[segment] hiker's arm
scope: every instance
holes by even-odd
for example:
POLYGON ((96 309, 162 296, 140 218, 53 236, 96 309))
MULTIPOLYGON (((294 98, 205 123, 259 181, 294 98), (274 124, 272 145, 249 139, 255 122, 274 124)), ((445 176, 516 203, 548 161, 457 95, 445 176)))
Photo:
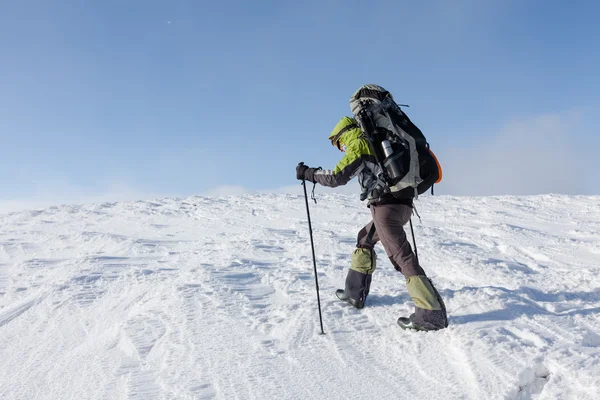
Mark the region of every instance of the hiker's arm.
POLYGON ((315 182, 328 187, 335 187, 344 185, 357 175, 364 166, 362 158, 360 155, 346 154, 344 158, 337 165, 334 170, 315 170, 313 178, 315 182))

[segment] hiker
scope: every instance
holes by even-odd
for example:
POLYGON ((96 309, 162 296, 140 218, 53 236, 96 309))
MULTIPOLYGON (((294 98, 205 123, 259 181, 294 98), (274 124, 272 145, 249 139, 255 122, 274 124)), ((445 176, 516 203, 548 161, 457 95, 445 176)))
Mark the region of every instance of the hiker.
POLYGON ((297 165, 296 178, 329 187, 343 186, 357 175, 361 190, 361 200, 367 200, 373 219, 358 232, 356 248, 352 254, 350 267, 345 282, 345 289, 338 289, 336 293, 337 297, 359 309, 364 307, 369 291, 373 273, 376 268, 376 254, 373 248, 377 242, 381 242, 393 266, 404 275, 408 292, 415 305, 415 312, 408 317, 399 317, 398 324, 404 329, 425 330, 425 331, 442 329, 448 326, 445 306, 439 294, 419 264, 405 233, 404 226, 410 219, 413 209, 413 198, 397 197, 393 193, 373 193, 378 186, 372 183, 378 180, 376 173, 378 166, 368 141, 364 137, 357 121, 350 117, 343 117, 336 125, 329 137, 331 144, 345 154, 334 170, 324 170, 320 168, 311 168, 303 164, 297 165))

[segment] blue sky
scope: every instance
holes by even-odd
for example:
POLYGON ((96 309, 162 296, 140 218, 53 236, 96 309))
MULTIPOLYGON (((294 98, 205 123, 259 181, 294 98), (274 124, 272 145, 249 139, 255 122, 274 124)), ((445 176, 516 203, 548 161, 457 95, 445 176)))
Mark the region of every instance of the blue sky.
POLYGON ((295 185, 294 168, 299 161, 332 169, 341 155, 325 139, 340 117, 349 113, 348 97, 363 83, 377 83, 391 91, 398 102, 411 104, 407 114, 424 132, 444 167, 445 178, 437 193, 475 195, 553 193, 600 194, 600 180, 594 163, 599 146, 597 117, 600 113, 600 26, 597 22, 600 4, 593 1, 443 1, 230 1, 75 1, 9 0, 0 2, 0 181, 0 200, 21 201, 44 198, 75 201, 82 197, 128 193, 133 196, 203 194, 225 186, 265 191, 295 185))

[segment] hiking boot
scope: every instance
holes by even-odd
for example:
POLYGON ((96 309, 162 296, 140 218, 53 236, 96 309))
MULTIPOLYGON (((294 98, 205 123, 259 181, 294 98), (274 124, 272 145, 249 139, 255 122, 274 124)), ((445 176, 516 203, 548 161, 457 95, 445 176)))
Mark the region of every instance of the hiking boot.
POLYGON ((341 300, 347 302, 353 306, 358 309, 362 309, 364 306, 364 300, 356 300, 351 298, 347 296, 344 289, 340 289, 336 290, 336 296, 341 300))
POLYGON ((400 327, 404 330, 427 331, 434 331, 444 329, 444 327, 439 327, 432 324, 423 325, 413 321, 410 317, 400 317, 397 322, 400 327))

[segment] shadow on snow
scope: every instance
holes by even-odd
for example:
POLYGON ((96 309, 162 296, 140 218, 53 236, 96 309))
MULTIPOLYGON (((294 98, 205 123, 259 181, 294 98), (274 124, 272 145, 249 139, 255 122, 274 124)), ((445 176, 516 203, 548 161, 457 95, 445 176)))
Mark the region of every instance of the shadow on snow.
POLYGON ((566 316, 600 314, 600 307, 594 307, 584 308, 586 303, 597 303, 600 299, 600 292, 564 292, 548 293, 528 287, 521 287, 515 290, 492 286, 484 286, 480 287, 465 287, 459 290, 444 290, 441 295, 445 299, 451 299, 458 294, 485 290, 490 297, 496 300, 502 300, 505 307, 502 309, 489 311, 484 313, 455 316, 449 315, 450 324, 465 324, 473 322, 490 321, 502 321, 513 320, 523 316, 547 315, 552 316, 566 316), (562 307, 563 311, 554 311, 562 307))

